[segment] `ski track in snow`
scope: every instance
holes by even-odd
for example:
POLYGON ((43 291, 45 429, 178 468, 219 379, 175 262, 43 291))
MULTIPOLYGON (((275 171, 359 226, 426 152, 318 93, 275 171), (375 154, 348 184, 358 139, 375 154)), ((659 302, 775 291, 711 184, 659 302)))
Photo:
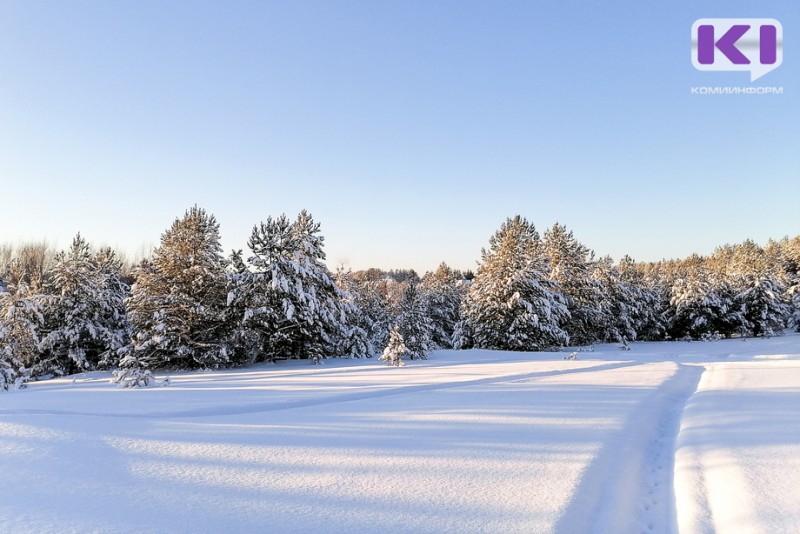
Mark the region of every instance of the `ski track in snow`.
POLYGON ((556 527, 557 532, 568 534, 579 532, 608 533, 614 532, 673 533, 675 523, 672 488, 673 451, 681 413, 687 399, 694 393, 703 371, 703 367, 677 364, 674 374, 642 401, 613 441, 607 443, 583 475, 586 482, 578 487, 572 501, 556 527))

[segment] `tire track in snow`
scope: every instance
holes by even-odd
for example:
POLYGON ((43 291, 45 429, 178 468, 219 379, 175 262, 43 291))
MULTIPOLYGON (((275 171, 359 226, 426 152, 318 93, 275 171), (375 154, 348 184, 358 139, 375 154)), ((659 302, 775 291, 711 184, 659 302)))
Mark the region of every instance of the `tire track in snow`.
POLYGON ((556 526, 555 532, 570 534, 577 532, 654 534, 676 532, 676 518, 673 487, 673 471, 675 444, 683 408, 696 389, 704 369, 699 366, 678 364, 676 372, 649 395, 643 399, 617 434, 617 439, 606 440, 604 445, 583 476, 583 480, 556 526))
POLYGON ((435 391, 463 387, 497 384, 499 383, 601 371, 640 365, 640 362, 625 361, 578 368, 499 375, 480 378, 437 383, 428 383, 374 390, 324 396, 314 396, 313 398, 274 402, 267 401, 242 405, 231 404, 217 407, 205 406, 201 408, 147 413, 115 413, 48 410, 0 410, 0 415, 59 415, 154 419, 172 417, 199 417, 236 415, 302 408, 337 403, 359 401, 392 396, 435 391))

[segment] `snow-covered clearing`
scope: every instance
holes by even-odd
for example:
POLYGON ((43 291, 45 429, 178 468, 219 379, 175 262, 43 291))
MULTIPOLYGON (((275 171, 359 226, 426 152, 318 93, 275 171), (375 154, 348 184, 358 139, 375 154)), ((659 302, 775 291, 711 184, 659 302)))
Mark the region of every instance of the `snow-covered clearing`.
POLYGON ((394 368, 373 360, 328 360, 322 367, 294 361, 242 370, 172 374, 169 387, 128 390, 114 388, 106 372, 35 383, 26 390, 0 394, 0 532, 646 532, 800 532, 800 335, 770 339, 635 344, 630 352, 609 344, 565 362, 565 353, 508 353, 476 350, 434 352, 429 360, 394 368))

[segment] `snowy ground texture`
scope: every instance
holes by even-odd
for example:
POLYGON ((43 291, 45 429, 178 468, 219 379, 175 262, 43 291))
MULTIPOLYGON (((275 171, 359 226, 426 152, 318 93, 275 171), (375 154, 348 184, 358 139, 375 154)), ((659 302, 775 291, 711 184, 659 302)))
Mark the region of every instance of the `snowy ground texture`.
POLYGON ((105 372, 37 383, 24 390, 0 395, 0 532, 306 532, 613 533, 800 532, 800 335, 776 338, 708 342, 636 343, 629 352, 609 344, 565 362, 565 353, 510 353, 474 350, 434 352, 429 360, 393 369, 373 360, 328 360, 322 367, 296 361, 236 371, 173 374, 170 386, 130 391, 114 387, 105 372))

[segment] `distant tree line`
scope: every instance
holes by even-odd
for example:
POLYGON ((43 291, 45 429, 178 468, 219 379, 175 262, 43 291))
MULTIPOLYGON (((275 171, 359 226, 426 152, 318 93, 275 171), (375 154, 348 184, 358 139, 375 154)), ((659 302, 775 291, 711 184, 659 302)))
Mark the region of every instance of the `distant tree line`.
POLYGON ((396 366, 403 358, 424 359, 433 348, 481 348, 534 351, 601 342, 777 335, 788 327, 800 328, 800 237, 771 241, 763 248, 751 241, 719 247, 711 256, 639 264, 627 256, 615 263, 610 257, 598 258, 563 225, 555 224, 540 235, 533 224, 519 216, 508 219, 490 239, 475 273, 455 270, 444 264, 421 277, 412 270, 330 271, 325 263, 324 241, 319 224, 304 210, 294 219, 273 216, 254 226, 245 250, 224 256, 220 245, 219 226, 214 216, 195 205, 165 231, 152 255, 132 268, 109 248, 93 249, 81 235, 76 236, 69 249, 56 253, 44 244, 0 246, 0 390, 18 387, 25 381, 100 369, 114 369, 118 381, 134 384, 147 383, 153 370, 233 367, 287 358, 370 357, 384 350, 384 359, 396 366))

